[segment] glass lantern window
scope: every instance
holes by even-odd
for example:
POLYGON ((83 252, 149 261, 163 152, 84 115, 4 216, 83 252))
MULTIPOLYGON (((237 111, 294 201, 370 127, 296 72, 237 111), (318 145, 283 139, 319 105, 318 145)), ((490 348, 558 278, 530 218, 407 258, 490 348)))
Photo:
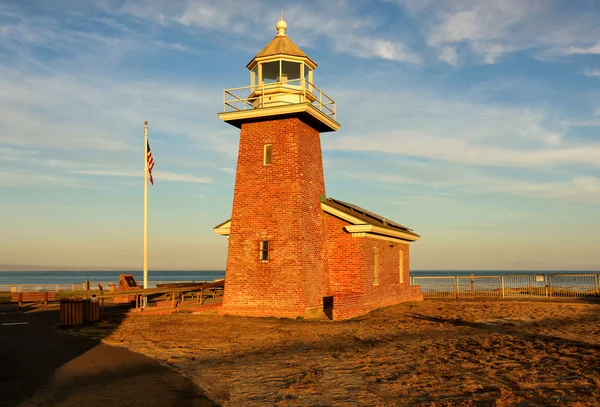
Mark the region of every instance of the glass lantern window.
POLYGON ((286 61, 282 61, 282 69, 281 82, 296 81, 295 85, 299 85, 299 81, 301 78, 301 64, 299 63, 286 61))
POLYGON ((252 92, 256 86, 258 85, 258 65, 253 69, 252 69, 250 73, 251 77, 251 82, 252 92))
POLYGON ((306 89, 312 92, 313 88, 312 84, 313 82, 313 71, 309 66, 305 65, 304 68, 304 76, 306 89))
POLYGON ((266 84, 273 83, 279 81, 280 61, 276 61, 272 62, 262 63, 262 82, 266 84))

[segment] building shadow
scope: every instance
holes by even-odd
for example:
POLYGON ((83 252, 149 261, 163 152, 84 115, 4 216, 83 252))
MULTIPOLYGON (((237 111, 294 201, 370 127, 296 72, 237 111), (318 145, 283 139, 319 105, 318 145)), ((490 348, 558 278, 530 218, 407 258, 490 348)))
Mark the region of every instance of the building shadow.
POLYGON ((112 308, 97 326, 105 326, 104 333, 92 339, 80 336, 59 328, 59 308, 55 303, 46 308, 28 305, 21 308, 9 303, 0 308, 0 407, 27 406, 67 406, 84 405, 88 406, 127 405, 196 407, 215 406, 191 381, 169 368, 152 359, 125 349, 104 344, 100 340, 116 330, 127 315, 122 311, 126 306, 112 308))

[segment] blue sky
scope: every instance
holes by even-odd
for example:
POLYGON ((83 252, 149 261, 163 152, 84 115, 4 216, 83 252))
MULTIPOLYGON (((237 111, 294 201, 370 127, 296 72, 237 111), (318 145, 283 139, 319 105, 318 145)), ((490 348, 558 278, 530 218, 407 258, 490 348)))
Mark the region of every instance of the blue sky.
POLYGON ((423 237, 412 248, 412 269, 600 269, 600 23, 600 1, 503 0, 495 1, 390 0, 386 1, 167 1, 0 1, 0 264, 20 264, 112 267, 142 267, 143 121, 150 121, 150 143, 155 159, 155 186, 150 189, 150 267, 160 269, 224 269, 228 242, 211 229, 230 217, 239 130, 219 121, 223 89, 249 85, 246 63, 273 38, 280 10, 284 8, 288 36, 319 64, 314 83, 336 100, 340 131, 322 135, 327 195, 362 206, 412 228, 423 237))

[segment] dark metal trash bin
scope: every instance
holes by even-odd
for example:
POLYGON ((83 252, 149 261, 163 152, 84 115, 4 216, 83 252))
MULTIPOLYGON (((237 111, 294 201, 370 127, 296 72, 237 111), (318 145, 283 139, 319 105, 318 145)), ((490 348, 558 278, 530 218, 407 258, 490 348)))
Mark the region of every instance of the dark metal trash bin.
POLYGON ((60 301, 60 326, 63 327, 79 326, 83 325, 83 301, 81 297, 76 297, 74 298, 62 298, 60 301))

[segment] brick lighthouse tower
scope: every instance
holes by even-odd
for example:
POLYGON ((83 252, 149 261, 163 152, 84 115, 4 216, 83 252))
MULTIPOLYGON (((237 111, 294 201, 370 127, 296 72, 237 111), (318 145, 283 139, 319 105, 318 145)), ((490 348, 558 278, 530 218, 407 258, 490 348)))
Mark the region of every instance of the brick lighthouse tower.
POLYGON ((320 139, 320 133, 339 130, 340 125, 336 120, 335 102, 313 84, 313 73, 317 65, 296 45, 286 35, 287 23, 281 20, 276 23, 277 36, 246 65, 250 72, 250 86, 226 90, 224 94, 224 111, 218 115, 223 121, 241 129, 232 213, 231 220, 215 228, 218 233, 229 236, 229 245, 222 313, 248 316, 309 317, 317 315, 323 308, 323 298, 329 295, 330 287, 327 257, 327 225, 321 205, 325 190, 320 139))

